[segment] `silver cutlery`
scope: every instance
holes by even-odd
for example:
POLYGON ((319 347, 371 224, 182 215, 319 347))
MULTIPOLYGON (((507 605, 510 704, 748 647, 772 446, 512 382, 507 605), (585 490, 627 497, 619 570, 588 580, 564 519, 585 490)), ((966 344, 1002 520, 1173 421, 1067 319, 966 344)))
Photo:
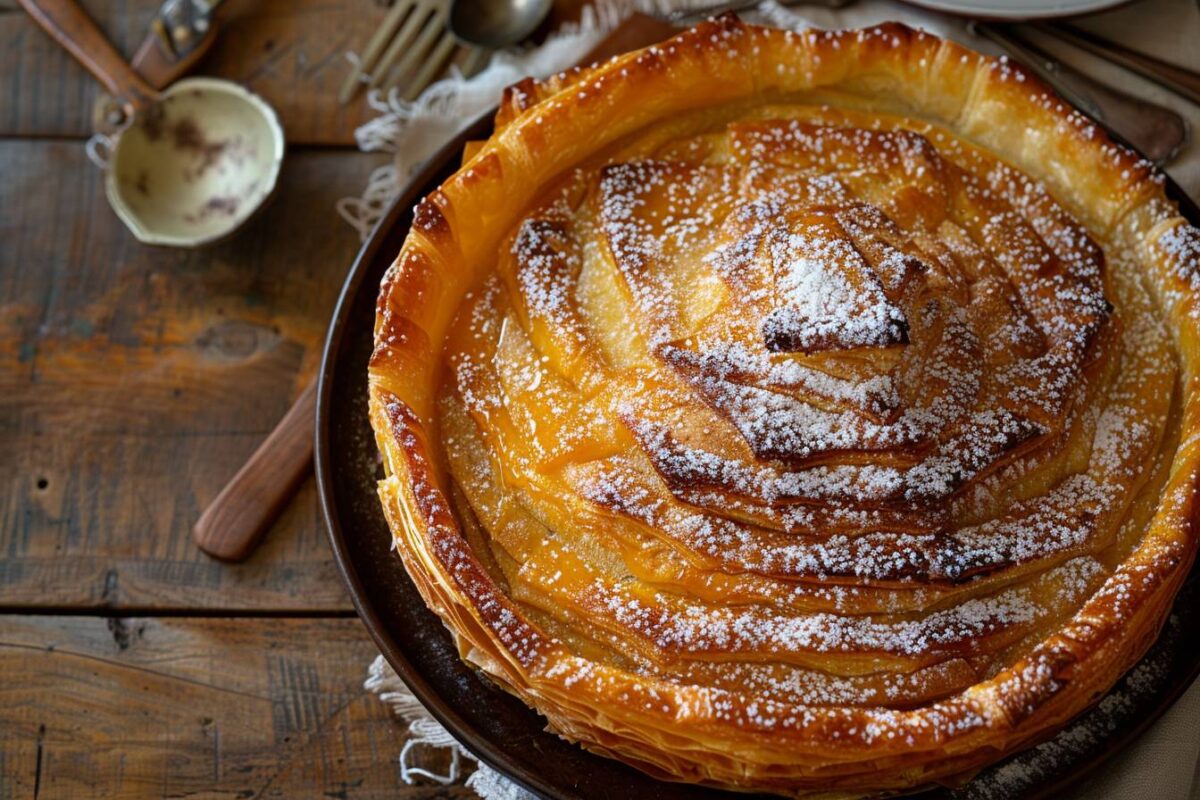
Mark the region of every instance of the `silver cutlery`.
POLYGON ((1154 82, 1200 105, 1200 72, 1144 54, 1085 30, 1065 23, 1035 25, 1037 29, 1141 75, 1154 82))
POLYGON ((387 89, 404 82, 406 99, 413 99, 438 75, 456 47, 454 36, 447 30, 448 5, 444 0, 396 0, 373 37, 369 41, 358 62, 339 91, 339 103, 348 103, 363 86, 387 89))
POLYGON ((1115 89, 1056 60, 1021 36, 1008 26, 980 22, 970 24, 969 29, 998 45, 1048 83, 1066 100, 1094 119, 1104 124, 1157 164, 1170 162, 1188 141, 1189 129, 1187 121, 1174 111, 1115 89))

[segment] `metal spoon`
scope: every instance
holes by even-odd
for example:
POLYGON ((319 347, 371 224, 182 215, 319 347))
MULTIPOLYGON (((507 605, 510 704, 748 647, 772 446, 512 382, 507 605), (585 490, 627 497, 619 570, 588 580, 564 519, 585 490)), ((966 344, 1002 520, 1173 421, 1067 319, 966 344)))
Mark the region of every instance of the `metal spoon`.
POLYGON ((115 212, 141 242, 191 248, 226 236, 246 220, 266 200, 275 186, 284 153, 283 130, 272 108, 261 98, 231 81, 198 77, 177 82, 160 93, 148 84, 122 58, 78 4, 72 0, 18 0, 31 17, 103 84, 104 88, 120 102, 125 116, 124 127, 107 142, 105 192, 115 212))
POLYGON ((553 5, 553 0, 452 0, 448 21, 449 30, 460 42, 486 50, 495 50, 515 45, 532 35, 547 17, 553 5))

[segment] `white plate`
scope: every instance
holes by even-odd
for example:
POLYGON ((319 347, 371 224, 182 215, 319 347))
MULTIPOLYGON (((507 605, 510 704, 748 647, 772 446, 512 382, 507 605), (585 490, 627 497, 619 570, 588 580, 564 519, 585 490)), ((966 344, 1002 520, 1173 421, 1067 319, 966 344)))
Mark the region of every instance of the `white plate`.
POLYGON ((933 10, 990 19, 1027 19, 1046 18, 1088 13, 1110 8, 1127 3, 1131 0, 905 0, 911 4, 933 10))

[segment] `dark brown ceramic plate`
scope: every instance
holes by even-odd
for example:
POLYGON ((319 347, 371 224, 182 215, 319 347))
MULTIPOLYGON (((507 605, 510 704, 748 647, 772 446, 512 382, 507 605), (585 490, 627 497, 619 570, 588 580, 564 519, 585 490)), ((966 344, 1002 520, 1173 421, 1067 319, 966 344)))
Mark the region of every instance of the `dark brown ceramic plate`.
MULTIPOLYGON (((488 136, 491 115, 468 128, 432 159, 390 209, 362 249, 346 281, 329 329, 320 375, 316 439, 316 475, 334 554, 360 616, 387 660, 415 694, 453 735, 486 763, 542 797, 566 800, 625 797, 745 799, 743 795, 657 781, 619 762, 591 754, 545 731, 545 720, 514 697, 492 686, 460 660, 448 632, 423 602, 391 546, 392 538, 374 491, 381 469, 367 413, 366 373, 375 316, 375 300, 381 277, 398 252, 410 226, 412 205, 456 170, 465 141, 488 136)), ((963 788, 929 790, 922 797, 967 800, 1048 797, 1070 785, 1132 741, 1170 706, 1200 671, 1200 637, 1184 635, 1200 627, 1200 569, 1193 570, 1175 603, 1172 615, 1154 648, 1107 696, 1055 738, 988 769, 963 788)), ((1192 223, 1200 223, 1200 209, 1170 180, 1166 189, 1192 223)))

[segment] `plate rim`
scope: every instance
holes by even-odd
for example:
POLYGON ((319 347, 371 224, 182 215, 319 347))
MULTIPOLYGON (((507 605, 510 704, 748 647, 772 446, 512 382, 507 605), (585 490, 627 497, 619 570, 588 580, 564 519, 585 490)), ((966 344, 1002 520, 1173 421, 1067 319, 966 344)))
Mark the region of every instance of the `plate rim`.
MULTIPOLYGON (((332 471, 335 463, 331 454, 332 419, 330 411, 337 374, 336 357, 350 325, 350 312, 368 274, 405 210, 438 185, 432 182, 460 158, 465 143, 487 137, 493 129, 494 107, 465 127, 414 173, 371 231, 356 256, 339 293, 325 339, 319 367, 314 438, 314 468, 321 510, 335 562, 357 613, 381 653, 416 698, 449 733, 483 763, 538 797, 573 800, 577 797, 522 766, 480 734, 429 684, 385 625, 370 600, 370 592, 358 574, 338 512, 332 471)), ((1035 787, 1027 797, 1043 800, 1083 781, 1110 758, 1124 751, 1167 712, 1200 676, 1200 660, 1198 656, 1184 679, 1171 686, 1160 701, 1100 747, 1068 774, 1035 787)), ((1154 170, 1164 178, 1164 191, 1188 222, 1200 228, 1200 206, 1163 170, 1155 165, 1154 170)), ((1093 120, 1115 141, 1144 157, 1104 124, 1093 120)), ((1085 715, 1117 687, 1117 683, 1071 720, 1085 715)), ((937 796, 937 788, 916 791, 912 797, 937 796)), ((1189 574, 1200 572, 1200 555, 1196 556, 1189 574)), ((1052 739, 1072 724, 1068 721, 1047 740, 1052 739)), ((412 581, 400 563, 403 580, 412 581)), ((1151 646, 1159 641, 1163 632, 1161 627, 1151 646)), ((581 748, 594 758, 604 757, 581 748)), ((529 712, 545 718, 532 707, 529 712)), ((730 790, 730 799, 739 796, 730 790)), ((1017 752, 1031 749, 1035 743, 1017 752)))
POLYGON ((483 738, 447 703, 436 693, 390 633, 369 601, 369 594, 353 563, 337 513, 331 473, 333 463, 330 456, 331 418, 329 411, 336 374, 335 357, 349 325, 349 311, 372 265, 377 259, 391 229, 404 214, 405 208, 418 202, 437 175, 459 158, 466 142, 489 135, 496 111, 494 107, 468 125, 432 156, 410 177, 399 194, 391 201, 357 253, 338 296, 324 342, 318 375, 314 446, 314 468, 321 510, 335 562, 359 618, 384 657, 412 693, 442 726, 476 757, 527 790, 543 797, 557 797, 557 788, 517 765, 483 738))
POLYGON ((1066 9, 1060 8, 1012 10, 998 0, 994 0, 988 5, 977 7, 968 6, 954 0, 900 0, 905 4, 927 10, 959 17, 969 17, 991 21, 1009 21, 1048 20, 1081 16, 1108 11, 1133 3, 1135 0, 1082 0, 1076 7, 1066 9))

